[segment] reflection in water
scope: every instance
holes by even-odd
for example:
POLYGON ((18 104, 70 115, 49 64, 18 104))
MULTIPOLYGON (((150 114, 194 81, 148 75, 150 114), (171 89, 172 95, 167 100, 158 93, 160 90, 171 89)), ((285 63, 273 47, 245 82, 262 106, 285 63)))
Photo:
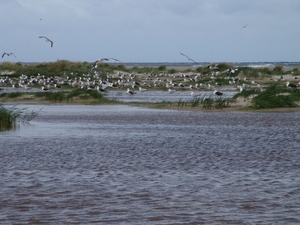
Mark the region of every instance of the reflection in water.
MULTIPOLYGON (((106 95, 106 97, 123 102, 164 102, 162 101, 169 102, 173 102, 184 101, 188 102, 194 99, 191 95, 191 91, 178 91, 171 93, 167 91, 147 91, 143 92, 139 91, 136 91, 136 94, 132 95, 127 94, 125 91, 109 91, 106 95)), ((207 98, 213 98, 213 99, 217 98, 212 89, 212 91, 193 91, 195 96, 199 96, 200 99, 207 98)), ((228 90, 228 87, 226 87, 226 91, 224 96, 222 97, 225 98, 230 98, 237 94, 236 90, 228 90)), ((219 88, 220 91, 223 88, 219 88)))
POLYGON ((0 133, 0 163, 1 167, 0 194, 1 203, 0 223, 39 224, 51 223, 56 224, 221 224, 299 224, 300 172, 299 155, 300 126, 296 123, 300 113, 193 112, 149 109, 124 106, 30 105, 30 110, 43 109, 31 123, 13 131, 0 133))

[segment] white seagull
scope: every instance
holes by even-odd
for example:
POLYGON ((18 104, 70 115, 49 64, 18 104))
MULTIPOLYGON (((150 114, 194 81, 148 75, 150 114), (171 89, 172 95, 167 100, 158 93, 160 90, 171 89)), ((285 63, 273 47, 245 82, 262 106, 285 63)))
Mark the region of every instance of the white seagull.
POLYGON ((48 38, 45 36, 39 36, 39 38, 45 38, 46 40, 46 42, 50 42, 51 43, 51 47, 53 47, 53 41, 48 38))
POLYGON ((177 91, 173 89, 168 89, 168 92, 171 94, 177 91))
POLYGON ((201 94, 195 94, 192 90, 191 92, 191 96, 194 98, 200 98, 201 94))
POLYGON ((139 86, 139 91, 142 92, 146 91, 147 89, 140 87, 139 86))
POLYGON ((15 53, 8 53, 4 52, 2 55, 2 59, 5 55, 10 56, 12 55, 16 58, 17 57, 13 54, 15 53))
POLYGON ((186 57, 189 61, 193 61, 194 63, 198 63, 193 60, 193 59, 186 55, 180 52, 180 54, 186 57))

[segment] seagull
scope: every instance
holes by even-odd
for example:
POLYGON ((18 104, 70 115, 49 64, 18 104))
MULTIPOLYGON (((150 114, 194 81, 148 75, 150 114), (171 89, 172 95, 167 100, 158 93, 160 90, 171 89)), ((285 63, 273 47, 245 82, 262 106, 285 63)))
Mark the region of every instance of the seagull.
POLYGON ((113 60, 118 62, 122 62, 121 61, 115 58, 103 58, 102 61, 106 61, 113 60))
POLYGON ((295 84, 293 84, 288 81, 286 83, 286 87, 291 88, 297 88, 297 85, 295 84))
POLYGON ((194 98, 200 98, 201 94, 195 94, 192 90, 191 92, 191 96, 194 98))
POLYGON ((16 58, 17 57, 13 54, 15 53, 8 53, 4 52, 2 55, 2 59, 5 55, 10 56, 12 55, 16 58))
POLYGON ((168 92, 171 94, 177 91, 173 89, 168 89, 168 92))
POLYGON ((53 47, 53 41, 48 38, 45 36, 39 36, 39 38, 45 38, 46 40, 46 42, 50 42, 51 43, 51 47, 53 47))
POLYGON ((103 93, 106 92, 108 91, 104 88, 100 88, 99 86, 96 86, 96 90, 103 93))
POLYGON ((247 24, 240 29, 244 29, 247 28, 248 24, 247 24))
POLYGON ((196 62, 188 56, 180 52, 180 54, 186 57, 189 61, 193 61, 194 63, 198 63, 196 62))
POLYGON ((127 90, 127 94, 131 95, 136 94, 136 93, 128 88, 127 90))
POLYGON ((143 92, 147 90, 148 89, 145 89, 141 87, 139 87, 139 91, 143 92))
POLYGON ((221 95, 225 94, 219 91, 215 90, 214 93, 214 94, 218 96, 223 96, 221 95))
POLYGON ((45 91, 48 91, 49 89, 43 86, 40 88, 45 91))
POLYGON ((99 59, 94 62, 90 71, 91 71, 96 68, 97 68, 99 62, 108 61, 111 59, 115 61, 120 61, 120 60, 113 58, 103 58, 99 59))

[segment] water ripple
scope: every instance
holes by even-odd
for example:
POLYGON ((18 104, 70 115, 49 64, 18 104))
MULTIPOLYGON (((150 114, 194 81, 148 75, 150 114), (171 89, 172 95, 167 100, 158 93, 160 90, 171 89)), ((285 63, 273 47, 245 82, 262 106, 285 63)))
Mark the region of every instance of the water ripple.
POLYGON ((30 124, 13 131, 0 133, 0 163, 1 167, 0 194, 1 203, 0 223, 17 224, 181 224, 299 224, 300 179, 298 175, 300 170, 299 137, 300 126, 295 122, 299 117, 299 113, 280 113, 210 112, 206 113, 147 109, 123 106, 50 106, 45 106, 38 117, 30 124))

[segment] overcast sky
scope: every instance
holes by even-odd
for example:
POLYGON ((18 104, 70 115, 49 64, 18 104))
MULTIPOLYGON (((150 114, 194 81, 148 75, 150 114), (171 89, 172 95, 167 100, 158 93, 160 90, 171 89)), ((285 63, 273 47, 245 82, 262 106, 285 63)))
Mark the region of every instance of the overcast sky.
POLYGON ((72 61, 87 61, 91 62, 99 58, 110 57, 116 58, 124 62, 186 62, 186 58, 179 53, 182 52, 198 62, 251 62, 274 61, 300 61, 300 0, 0 0, 0 19, 1 23, 0 52, 13 52, 17 58, 5 56, 0 61, 25 62, 32 62, 55 61, 60 58, 72 61), (46 36, 54 42, 53 49, 45 39, 39 39, 41 35, 46 36), (242 29, 247 23, 248 27, 242 29))

